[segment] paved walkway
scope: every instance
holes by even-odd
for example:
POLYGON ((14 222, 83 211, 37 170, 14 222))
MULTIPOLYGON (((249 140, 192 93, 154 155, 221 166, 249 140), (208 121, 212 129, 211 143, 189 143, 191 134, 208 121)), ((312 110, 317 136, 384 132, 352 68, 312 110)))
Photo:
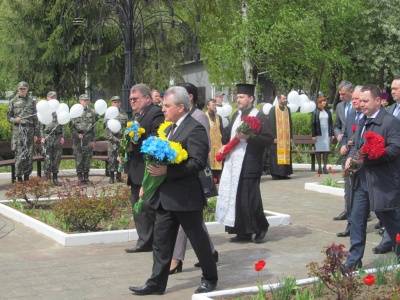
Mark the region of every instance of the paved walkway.
MULTIPOLYGON (((132 247, 135 243, 119 243, 82 246, 64 247, 50 239, 0 215, 0 299, 128 299, 137 298, 128 289, 129 285, 143 285, 151 273, 152 261, 152 253, 126 254, 124 248, 132 247)), ((237 244, 229 243, 227 234, 212 235, 212 239, 219 254, 218 270, 220 275, 217 290, 250 286, 257 282, 257 274, 253 268, 254 262, 263 259, 268 261, 263 273, 265 284, 274 283, 289 276, 299 279, 306 278, 308 273, 306 265, 313 261, 322 261, 323 257, 321 249, 332 242, 342 243, 349 248, 349 238, 337 238, 335 234, 345 229, 345 222, 331 220, 343 210, 343 198, 304 190, 304 183, 318 181, 329 175, 323 175, 319 178, 309 171, 296 171, 291 180, 275 181, 269 176, 263 176, 261 188, 265 209, 291 215, 292 225, 270 228, 264 244, 237 244)), ((183 272, 170 276, 166 292, 162 298, 166 300, 189 299, 200 282, 201 270, 192 266, 197 260, 189 244, 183 267, 183 272)), ((376 256, 370 251, 380 241, 380 237, 373 227, 377 221, 373 213, 373 220, 368 223, 367 246, 363 262, 365 268, 373 268, 376 256)), ((10 177, 0 178, 0 199, 4 199, 4 191, 10 187, 10 177)), ((92 177, 98 183, 106 183, 108 179, 102 175, 103 171, 92 177)), ((155 299, 155 296, 147 296, 146 299, 155 299)), ((73 177, 72 171, 65 174, 73 177)))

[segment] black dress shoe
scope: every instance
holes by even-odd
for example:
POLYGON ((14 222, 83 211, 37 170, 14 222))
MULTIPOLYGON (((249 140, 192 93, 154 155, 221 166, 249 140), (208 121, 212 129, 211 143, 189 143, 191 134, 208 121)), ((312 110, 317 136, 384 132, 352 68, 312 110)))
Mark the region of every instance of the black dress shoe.
POLYGON ((379 234, 382 235, 385 233, 385 227, 383 227, 379 230, 379 234))
POLYGON ((378 223, 374 225, 374 229, 379 229, 383 227, 383 224, 380 222, 378 222, 378 223))
POLYGON ((350 230, 344 230, 346 231, 337 233, 337 237, 346 237, 350 236, 350 230))
POLYGON ((268 227, 267 229, 260 232, 255 235, 255 237, 254 242, 257 243, 262 243, 268 230, 268 227))
MULTIPOLYGON (((213 257, 216 263, 217 263, 219 259, 219 255, 217 251, 218 250, 214 250, 213 257)), ((195 267, 201 267, 201 266, 200 262, 196 262, 198 263, 194 264, 195 267)))
POLYGON ((372 250, 374 254, 384 254, 392 251, 392 248, 388 248, 381 246, 383 245, 379 245, 375 247, 372 250))
POLYGON ((130 290, 134 293, 140 295, 149 295, 154 294, 161 295, 164 293, 165 289, 161 289, 157 287, 147 286, 149 285, 144 285, 140 287, 137 287, 129 286, 129 290, 130 290))
POLYGON ((146 252, 150 252, 153 250, 137 246, 133 248, 129 248, 125 249, 126 253, 131 253, 146 252))
POLYGON ((333 220, 337 221, 340 220, 346 220, 347 218, 348 217, 346 212, 342 212, 339 216, 333 218, 333 220))
POLYGON ((217 284, 216 283, 214 284, 207 282, 203 282, 196 290, 195 292, 196 294, 201 293, 207 293, 212 291, 216 288, 217 284))
POLYGON ((234 237, 229 239, 229 242, 248 242, 252 241, 252 235, 250 234, 240 234, 242 235, 237 235, 234 237))

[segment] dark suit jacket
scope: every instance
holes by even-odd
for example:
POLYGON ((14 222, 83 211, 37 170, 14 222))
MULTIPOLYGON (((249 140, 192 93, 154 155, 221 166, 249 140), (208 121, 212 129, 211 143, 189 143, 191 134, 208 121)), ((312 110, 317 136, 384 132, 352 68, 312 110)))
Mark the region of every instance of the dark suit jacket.
MULTIPOLYGON (((274 139, 272 135, 271 131, 268 126, 268 121, 267 116, 262 113, 263 112, 258 112, 256 116, 261 121, 262 127, 260 133, 254 137, 250 137, 247 141, 246 153, 245 154, 242 166, 241 177, 244 178, 257 178, 262 176, 263 172, 263 155, 265 147, 268 147, 272 145, 274 139)), ((229 136, 231 136, 232 125, 233 125, 238 115, 237 111, 233 116, 229 128, 229 136)), ((249 115, 252 108, 242 113, 242 117, 249 115)))
MULTIPOLYGON (((200 171, 204 169, 207 163, 209 148, 208 136, 204 126, 193 118, 189 114, 177 128, 170 139, 181 144, 183 148, 187 150, 188 154, 188 159, 179 164, 174 164, 168 165, 166 178, 160 186, 157 195, 150 200, 157 208, 160 203, 165 210, 174 211, 191 211, 202 210, 206 202, 203 189, 198 175, 200 171)), ((170 128, 166 128, 166 132, 169 132, 170 128)))
MULTIPOLYGON (((378 159, 364 159, 362 169, 355 173, 353 189, 358 186, 359 173, 365 169, 366 180, 368 184, 370 206, 370 210, 375 211, 379 211, 393 209, 400 207, 400 120, 389 113, 382 107, 377 116, 365 127, 365 132, 372 131, 380 135, 384 138, 386 150, 386 154, 378 159)), ((352 147, 348 157, 354 157, 357 153, 360 143, 360 135, 367 117, 364 116, 360 121, 356 131, 354 140, 357 147, 352 147)))
POLYGON ((128 180, 127 184, 130 185, 132 184, 141 185, 142 183, 144 172, 144 162, 143 155, 140 151, 143 141, 147 139, 149 136, 153 136, 157 135, 157 131, 160 125, 164 120, 164 115, 163 115, 161 107, 155 105, 152 103, 146 107, 136 121, 145 129, 145 132, 139 140, 137 144, 133 144, 133 151, 131 151, 129 155, 128 168, 128 180))

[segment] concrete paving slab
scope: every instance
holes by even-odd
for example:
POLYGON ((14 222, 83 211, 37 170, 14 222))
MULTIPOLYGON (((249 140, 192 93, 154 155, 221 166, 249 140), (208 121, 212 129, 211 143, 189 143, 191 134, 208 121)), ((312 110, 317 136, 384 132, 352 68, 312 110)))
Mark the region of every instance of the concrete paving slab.
MULTIPOLYGON (((50 239, 20 224, 0 215, 0 293, 0 299, 138 299, 127 288, 131 285, 142 285, 150 275, 152 264, 152 253, 126 254, 124 249, 135 245, 131 242, 66 247, 62 246, 50 239)), ((306 278, 308 273, 306 265, 312 261, 321 261, 323 257, 321 250, 333 241, 349 246, 349 238, 336 238, 336 233, 344 230, 346 223, 342 221, 331 220, 343 210, 344 202, 342 197, 322 194, 304 189, 304 183, 319 181, 330 175, 324 175, 317 179, 316 173, 308 171, 296 171, 290 180, 275 181, 266 175, 261 178, 261 190, 265 209, 291 215, 291 225, 274 227, 267 232, 266 242, 262 244, 247 243, 243 244, 228 243, 229 234, 211 234, 220 259, 218 263, 219 279, 217 290, 250 286, 257 282, 257 273, 253 269, 254 262, 264 258, 267 262, 263 275, 265 284, 272 283, 289 276, 299 279, 306 278)), ((197 259, 189 244, 183 266, 183 272, 170 276, 166 292, 161 299, 190 299, 200 281, 201 270, 193 266, 197 259)), ((372 254, 371 249, 378 244, 381 238, 373 227, 377 221, 373 213, 373 220, 368 223, 366 252, 363 260, 365 268, 373 268, 376 255, 372 254)), ((9 178, 0 178, 0 199, 4 199, 4 190, 10 187, 9 178)), ((100 174, 92 177, 98 181, 108 180, 100 174)), ((147 296, 146 299, 155 299, 155 296, 147 296)), ((74 176, 72 171, 68 176, 74 176)))

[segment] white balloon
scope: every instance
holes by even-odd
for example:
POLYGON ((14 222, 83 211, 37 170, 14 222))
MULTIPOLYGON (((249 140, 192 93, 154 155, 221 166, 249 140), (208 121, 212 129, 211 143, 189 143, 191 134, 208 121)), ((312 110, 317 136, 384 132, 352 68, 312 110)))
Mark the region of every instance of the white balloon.
POLYGON ((300 113, 307 113, 307 103, 302 103, 300 107, 300 113))
POLYGON ((292 112, 297 112, 297 111, 299 107, 297 104, 289 103, 287 106, 289 107, 291 112, 294 113, 292 112))
POLYGON ((307 102, 308 113, 309 112, 313 112, 316 108, 316 103, 312 101, 311 101, 307 102))
POLYGON ((114 119, 118 116, 119 112, 118 108, 114 106, 109 106, 111 107, 108 107, 105 113, 105 119, 114 119))
POLYGON ((114 119, 111 119, 107 121, 107 125, 111 132, 112 131, 113 133, 117 133, 121 128, 121 124, 118 120, 114 119))
POLYGON ((56 109, 58 109, 60 104, 58 100, 56 99, 50 99, 52 100, 48 100, 48 101, 50 112, 54 112, 58 110, 56 109))
POLYGON ((52 114, 48 112, 46 113, 42 113, 38 112, 37 115, 37 116, 39 120, 42 124, 46 125, 50 124, 53 120, 52 114))
POLYGON ((58 114, 63 111, 68 112, 69 112, 69 108, 67 104, 63 103, 60 103, 60 104, 57 110, 56 111, 57 115, 58 114))
POLYGON ((305 94, 301 94, 300 97, 300 105, 309 101, 309 99, 307 95, 305 94))
POLYGON ((292 91, 288 94, 287 98, 289 103, 294 104, 301 105, 301 100, 299 95, 297 91, 292 91))
POLYGON ((225 117, 223 118, 222 119, 224 129, 225 128, 229 125, 229 120, 225 117))
POLYGON ((63 111, 59 113, 57 117, 57 120, 60 125, 64 125, 68 123, 70 120, 70 113, 65 111, 63 111))
POLYGON ((84 109, 82 105, 80 103, 76 103, 78 104, 75 104, 71 107, 70 112, 70 116, 71 118, 75 118, 80 117, 83 113, 84 109))
POLYGON ((106 112, 107 108, 107 103, 102 99, 98 99, 95 103, 94 107, 96 112, 101 116, 102 115, 106 112))
POLYGON ((270 110, 272 107, 273 106, 269 103, 266 103, 264 104, 262 109, 264 114, 267 115, 269 114, 270 110))
POLYGON ((230 104, 225 104, 225 106, 224 104, 222 108, 224 115, 224 117, 228 117, 232 112, 232 108, 230 104))
POLYGON ((222 117, 224 117, 224 114, 223 116, 224 112, 223 107, 221 107, 217 106, 217 114, 221 116, 222 117))
POLYGON ((272 104, 272 106, 275 106, 278 102, 277 96, 276 96, 272 104))
POLYGON ((37 112, 42 113, 40 114, 45 114, 50 112, 50 108, 49 104, 47 100, 42 100, 38 102, 36 106, 37 112))

